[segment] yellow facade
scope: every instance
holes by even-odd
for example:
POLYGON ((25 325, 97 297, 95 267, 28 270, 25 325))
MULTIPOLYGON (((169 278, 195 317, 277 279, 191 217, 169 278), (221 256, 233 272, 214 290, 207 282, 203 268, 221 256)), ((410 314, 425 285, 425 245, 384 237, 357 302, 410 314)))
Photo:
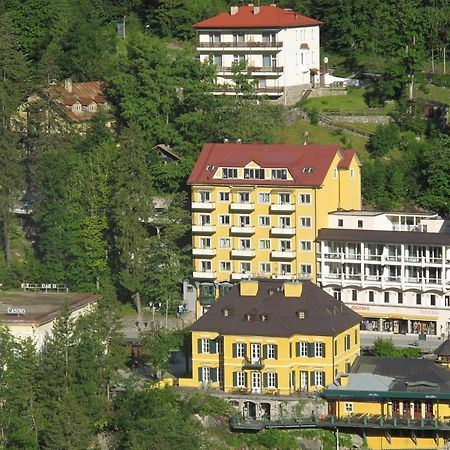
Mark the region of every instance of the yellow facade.
POLYGON ((212 387, 220 388, 227 392, 273 393, 287 395, 297 391, 318 391, 334 380, 335 374, 346 372, 360 351, 359 338, 359 325, 356 325, 334 337, 328 336, 307 336, 295 335, 288 338, 259 336, 221 336, 217 333, 205 332, 192 332, 192 378, 179 379, 180 386, 201 387, 205 382, 212 387))

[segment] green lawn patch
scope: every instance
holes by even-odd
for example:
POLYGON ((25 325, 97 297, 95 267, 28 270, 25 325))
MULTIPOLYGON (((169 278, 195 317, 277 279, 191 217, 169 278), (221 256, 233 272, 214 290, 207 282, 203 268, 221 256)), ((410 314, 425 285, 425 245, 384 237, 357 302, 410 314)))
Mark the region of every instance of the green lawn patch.
POLYGON ((414 94, 416 98, 424 98, 441 102, 450 105, 450 89, 445 87, 440 87, 429 84, 423 85, 416 85, 414 94))

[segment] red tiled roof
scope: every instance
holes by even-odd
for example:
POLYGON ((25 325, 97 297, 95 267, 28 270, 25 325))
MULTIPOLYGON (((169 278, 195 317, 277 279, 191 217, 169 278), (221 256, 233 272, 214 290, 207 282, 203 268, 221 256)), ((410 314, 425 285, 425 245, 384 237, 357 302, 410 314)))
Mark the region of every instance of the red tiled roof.
POLYGON ((351 162, 354 156, 355 157, 356 157, 359 165, 361 164, 357 155, 353 150, 345 149, 344 149, 340 151, 343 155, 343 159, 339 162, 338 167, 338 169, 344 169, 342 170, 349 169, 350 167, 351 162))
POLYGON ((242 6, 238 8, 238 12, 233 16, 228 12, 221 13, 215 16, 200 22, 194 24, 193 28, 265 28, 269 27, 282 28, 292 27, 315 26, 320 25, 322 22, 299 14, 293 11, 283 9, 273 5, 262 5, 258 14, 254 14, 254 6, 242 6))
POLYGON ((336 155, 342 158, 341 168, 346 168, 355 154, 353 150, 344 150, 336 145, 291 145, 277 144, 273 145, 259 144, 245 144, 233 143, 215 144, 209 143, 204 146, 188 180, 188 184, 224 184, 249 185, 253 184, 264 185, 303 186, 321 186, 325 177, 329 170, 336 155), (294 180, 257 180, 239 179, 225 180, 221 178, 215 179, 213 177, 219 167, 244 167, 252 161, 264 168, 287 168, 294 180), (313 171, 309 173, 302 172, 305 167, 312 167, 313 171))

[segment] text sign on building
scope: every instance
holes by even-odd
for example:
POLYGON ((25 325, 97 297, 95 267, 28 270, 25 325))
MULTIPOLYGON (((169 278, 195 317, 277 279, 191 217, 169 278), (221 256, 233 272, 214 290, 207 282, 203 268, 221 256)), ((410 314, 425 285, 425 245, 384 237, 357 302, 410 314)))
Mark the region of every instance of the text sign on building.
POLYGON ((10 315, 25 315, 26 311, 25 308, 18 308, 8 307, 6 311, 7 314, 10 315))

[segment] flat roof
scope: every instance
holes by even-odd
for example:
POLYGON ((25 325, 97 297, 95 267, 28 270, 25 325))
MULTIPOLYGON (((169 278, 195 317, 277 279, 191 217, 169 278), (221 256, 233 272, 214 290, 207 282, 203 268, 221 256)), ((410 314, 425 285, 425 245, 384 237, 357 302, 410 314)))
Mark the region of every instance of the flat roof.
POLYGON ((20 291, 0 291, 0 321, 7 325, 24 323, 37 324, 41 325, 52 320, 60 315, 65 305, 67 305, 69 311, 71 312, 81 308, 86 305, 93 303, 97 300, 97 295, 90 293, 67 293, 65 292, 55 293, 20 291))
POLYGON ((338 210, 328 213, 332 215, 357 216, 377 216, 381 215, 392 216, 417 216, 427 218, 439 218, 438 214, 430 212, 425 212, 391 211, 385 211, 363 210, 338 210))

